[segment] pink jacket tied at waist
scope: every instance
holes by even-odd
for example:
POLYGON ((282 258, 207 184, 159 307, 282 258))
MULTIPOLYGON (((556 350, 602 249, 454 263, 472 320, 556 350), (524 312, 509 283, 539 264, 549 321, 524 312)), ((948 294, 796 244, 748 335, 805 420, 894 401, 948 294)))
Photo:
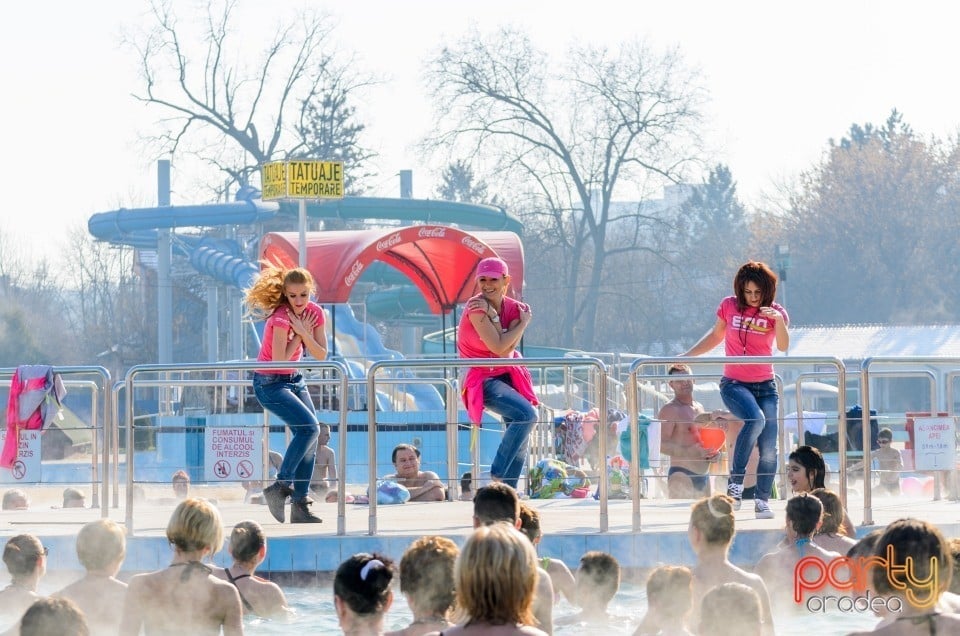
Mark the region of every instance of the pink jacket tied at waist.
POLYGON ((59 412, 62 400, 66 392, 59 375, 53 372, 53 367, 46 365, 20 365, 12 376, 7 411, 7 433, 0 459, 0 466, 7 468, 12 467, 18 455, 19 431, 23 429, 35 430, 45 427, 59 412), (49 408, 49 400, 55 401, 55 408, 49 408))
MULTIPOLYGON (((538 399, 534 393, 531 374, 526 367, 512 366, 510 367, 472 367, 467 371, 461 393, 470 420, 475 424, 480 424, 484 408, 483 391, 483 384, 486 379, 507 373, 509 382, 517 392, 535 406, 539 404, 538 399)), ((519 352, 514 352, 514 358, 521 358, 519 352)))

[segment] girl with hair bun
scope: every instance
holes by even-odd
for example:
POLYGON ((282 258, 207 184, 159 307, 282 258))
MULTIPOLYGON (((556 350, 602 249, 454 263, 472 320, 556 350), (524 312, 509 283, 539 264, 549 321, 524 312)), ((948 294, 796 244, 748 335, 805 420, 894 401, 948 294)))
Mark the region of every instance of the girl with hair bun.
POLYGON ((264 561, 266 554, 266 540, 262 527, 256 521, 246 520, 236 523, 230 535, 228 550, 233 558, 232 566, 222 569, 216 568, 215 574, 218 578, 228 581, 237 589, 245 611, 266 618, 286 617, 293 611, 288 608, 286 598, 282 590, 277 584, 254 575, 256 568, 264 561))
POLYGON ((701 499, 693 504, 688 531, 688 538, 697 561, 693 569, 694 615, 691 620, 691 625, 697 625, 696 615, 699 611, 699 600, 711 589, 726 582, 744 584, 755 590, 760 600, 764 625, 763 634, 774 634, 773 620, 768 592, 763 579, 732 564, 727 556, 735 534, 735 522, 733 501, 725 495, 718 495, 701 499))
POLYGON ((341 563, 336 572, 334 580, 334 602, 339 624, 345 635, 352 636, 381 635, 383 631, 386 613, 392 604, 393 596, 391 588, 394 577, 393 561, 387 556, 377 553, 360 553, 352 556, 341 563))

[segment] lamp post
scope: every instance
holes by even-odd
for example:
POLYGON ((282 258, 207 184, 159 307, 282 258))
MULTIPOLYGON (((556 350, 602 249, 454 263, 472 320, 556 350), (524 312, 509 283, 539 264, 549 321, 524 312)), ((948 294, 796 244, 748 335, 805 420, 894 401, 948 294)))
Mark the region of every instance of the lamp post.
POLYGON ((776 246, 775 254, 778 271, 778 277, 781 284, 781 303, 785 308, 787 305, 787 292, 786 288, 787 276, 787 272, 790 266, 790 259, 789 246, 785 244, 780 244, 776 246))

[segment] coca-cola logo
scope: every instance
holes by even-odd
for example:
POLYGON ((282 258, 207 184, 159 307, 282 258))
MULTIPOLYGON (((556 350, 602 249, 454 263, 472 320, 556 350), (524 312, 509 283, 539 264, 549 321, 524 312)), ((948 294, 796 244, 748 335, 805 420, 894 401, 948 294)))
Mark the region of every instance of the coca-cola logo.
POLYGON ((376 247, 377 251, 381 252, 387 250, 401 242, 401 236, 399 232, 393 234, 389 237, 383 240, 377 242, 376 247))
POLYGON ((359 261, 355 261, 352 266, 350 271, 344 279, 344 283, 348 286, 352 286, 363 270, 365 266, 359 261))
POLYGON ((445 238, 446 227, 434 226, 432 227, 420 227, 418 234, 418 238, 445 238))
POLYGON ((463 237, 461 243, 468 248, 474 251, 479 255, 483 256, 486 251, 486 247, 479 241, 469 236, 463 237))

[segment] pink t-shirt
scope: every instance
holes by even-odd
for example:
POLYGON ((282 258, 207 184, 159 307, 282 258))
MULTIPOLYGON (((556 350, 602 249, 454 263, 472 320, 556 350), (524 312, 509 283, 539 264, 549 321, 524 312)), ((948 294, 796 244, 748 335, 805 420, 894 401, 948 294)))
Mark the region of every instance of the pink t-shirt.
MULTIPOLYGON (((460 356, 466 358, 495 358, 500 356, 490 351, 479 335, 468 315, 485 312, 483 308, 470 311, 466 311, 462 314, 457 335, 457 345, 460 356)), ((514 320, 520 320, 520 306, 518 302, 506 295, 502 302, 499 320, 502 331, 506 331, 514 320)), ((503 373, 505 369, 500 369, 499 373, 503 373)), ((471 300, 480 297, 475 295, 471 300)))
MULTIPOLYGON (((740 310, 735 295, 724 298, 717 310, 717 316, 726 322, 725 339, 725 355, 730 356, 772 356, 775 339, 775 319, 759 314, 759 308, 749 307, 740 310)), ((755 365, 724 365, 724 376, 741 382, 760 382, 772 379, 774 375, 772 364, 759 364, 755 365)), ((789 326, 789 318, 787 312, 782 306, 775 302, 770 306, 779 311, 789 326)))
MULTIPOLYGON (((292 340, 295 335, 291 327, 289 316, 289 305, 283 304, 273 311, 266 321, 261 348, 257 360, 267 362, 274 362, 272 349, 273 343, 273 331, 277 327, 288 329, 288 341, 292 340)), ((309 312, 318 316, 317 326, 324 326, 324 313, 320 306, 311 301, 304 310, 305 314, 309 312)), ((270 369, 256 372, 266 374, 293 374, 296 369, 270 369)), ((302 342, 289 360, 298 362, 302 356, 304 348, 302 342)))
MULTIPOLYGON (((467 370, 461 388, 461 396, 471 421, 477 424, 481 422, 483 407, 483 382, 488 378, 508 373, 512 387, 535 406, 539 403, 533 390, 531 374, 526 367, 472 367, 467 370)), ((465 311, 461 317, 457 334, 457 343, 459 355, 463 358, 496 358, 501 357, 491 351, 481 339, 468 315, 486 311, 482 308, 470 311, 465 311)), ((501 329, 505 331, 513 321, 520 319, 520 302, 504 296, 500 313, 501 329)), ((512 357, 517 358, 521 357, 518 351, 514 351, 512 357)))

